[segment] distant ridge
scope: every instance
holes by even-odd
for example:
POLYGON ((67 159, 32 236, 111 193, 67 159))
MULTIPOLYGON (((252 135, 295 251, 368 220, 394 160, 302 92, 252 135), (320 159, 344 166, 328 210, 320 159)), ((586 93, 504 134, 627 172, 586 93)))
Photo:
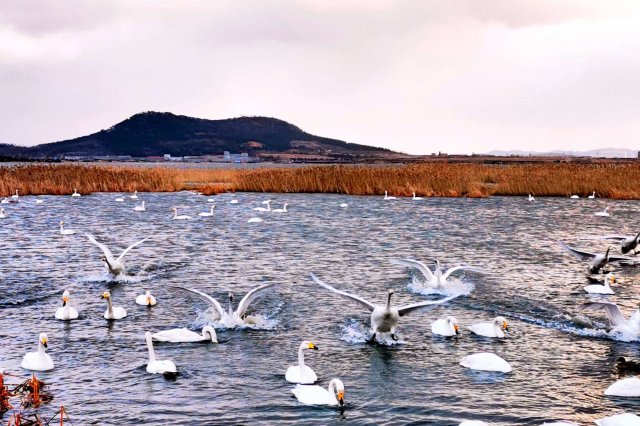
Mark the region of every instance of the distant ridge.
POLYGON ((585 151, 570 151, 556 150, 548 152, 513 150, 494 150, 487 153, 485 155, 500 156, 560 156, 583 157, 610 158, 638 158, 638 150, 633 150, 621 148, 612 148, 604 148, 585 151))
POLYGON ((130 156, 135 157, 160 156, 167 154, 178 156, 220 155, 226 150, 233 153, 246 152, 321 154, 333 153, 344 154, 367 153, 373 154, 392 153, 386 149, 350 143, 339 140, 312 135, 289 123, 275 118, 263 117, 243 117, 219 120, 210 120, 178 115, 167 112, 155 112, 151 111, 137 114, 107 129, 82 137, 30 147, 23 147, 0 143, 0 157, 55 158, 66 156, 130 156))

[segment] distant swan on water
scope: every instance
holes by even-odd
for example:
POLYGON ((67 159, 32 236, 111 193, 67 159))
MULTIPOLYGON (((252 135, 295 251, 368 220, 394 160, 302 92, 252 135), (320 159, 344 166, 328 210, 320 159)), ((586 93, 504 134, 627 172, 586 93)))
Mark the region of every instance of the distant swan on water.
POLYGON ((535 202, 535 198, 532 194, 528 194, 528 201, 533 202, 535 202))
POLYGON ((203 342, 204 341, 218 343, 216 331, 210 326, 204 326, 201 335, 185 328, 165 330, 165 331, 158 332, 152 335, 152 339, 155 341, 177 343, 203 342))
POLYGON ((40 333, 37 352, 30 352, 24 355, 21 365, 22 368, 34 371, 46 371, 51 370, 55 367, 52 359, 45 351, 48 346, 48 338, 46 333, 40 333))
POLYGON ((601 217, 609 217, 610 215, 610 213, 608 211, 610 207, 608 206, 602 211, 597 212, 593 215, 601 217))
POLYGON ((106 300, 108 305, 107 309, 104 314, 104 318, 108 320, 118 320, 126 317, 127 313, 125 309, 121 307, 114 307, 112 304, 111 296, 109 291, 104 291, 101 298, 106 300))
POLYGON ((267 200, 262 203, 267 205, 267 208, 262 207, 258 207, 252 209, 255 211, 262 212, 266 212, 271 211, 271 204, 270 206, 271 200, 267 200))
POLYGON ((291 391, 296 397, 299 402, 308 405, 327 405, 331 406, 344 405, 344 385, 342 381, 336 378, 335 378, 330 381, 327 389, 321 387, 316 385, 296 385, 291 391))
POLYGON ((423 197, 417 197, 415 192, 413 192, 413 195, 412 200, 423 200, 423 197))
POLYGON ((383 199, 386 200, 394 200, 397 198, 394 196, 388 196, 388 194, 386 190, 385 189, 385 194, 383 199))
POLYGON ((590 195, 589 194, 588 199, 595 199, 596 197, 596 193, 597 192, 593 191, 592 195, 590 195))
POLYGON ((213 205, 209 208, 211 209, 207 212, 203 212, 199 213, 199 216, 202 217, 210 217, 214 215, 214 211, 215 205, 213 205))
POLYGON ((3 208, 0 208, 0 219, 3 219, 7 217, 7 216, 3 208))
POLYGON ((133 210, 136 211, 146 211, 145 205, 145 201, 143 200, 141 204, 142 205, 139 205, 135 206, 133 210))
POLYGON ((298 352, 298 365, 289 366, 285 374, 285 380, 290 383, 311 384, 315 383, 317 380, 317 375, 310 367, 305 364, 304 357, 304 351, 309 350, 318 350, 318 347, 310 341, 304 341, 299 345, 298 352))
POLYGON ((508 362, 494 353, 483 352, 463 357, 459 364, 464 367, 474 370, 491 371, 507 373, 512 371, 512 368, 508 362))
POLYGON ((191 219, 191 216, 185 215, 178 215, 178 211, 176 207, 173 208, 174 213, 173 220, 187 220, 191 219))
POLYGON ((426 286, 438 288, 445 288, 449 283, 448 279, 454 272, 466 270, 478 273, 486 272, 483 269, 467 265, 459 265, 449 268, 443 273, 438 260, 435 260, 435 267, 433 271, 424 263, 413 259, 392 259, 391 263, 402 266, 404 266, 418 269, 427 281, 423 284, 426 286))
POLYGON ((68 229, 64 229, 64 225, 65 223, 64 221, 60 221, 59 225, 60 227, 60 234, 63 235, 72 235, 76 233, 76 231, 74 230, 68 229))
POLYGON ((73 194, 70 195, 73 197, 81 197, 81 193, 80 195, 77 191, 78 190, 74 188, 74 190, 73 194))
POLYGON ((115 258, 114 256, 107 246, 97 241, 91 234, 85 233, 88 239, 102 251, 104 255, 102 258, 106 268, 111 275, 115 277, 122 274, 125 274, 125 267, 123 259, 126 254, 131 250, 149 239, 149 237, 143 239, 129 246, 122 252, 118 258, 115 258))
POLYGON ((458 321, 455 317, 451 316, 447 316, 446 318, 437 319, 436 321, 432 322, 431 326, 432 334, 450 337, 459 334, 459 330, 458 321))
POLYGON ((263 219, 256 217, 252 218, 251 218, 246 222, 249 223, 260 223, 264 221, 263 219))
POLYGON ((79 314, 75 308, 71 307, 70 302, 70 294, 68 290, 65 290, 62 297, 63 301, 62 307, 57 309, 55 313, 55 318, 59 320, 73 320, 78 318, 79 314))
POLYGON ((114 199, 116 200, 114 201, 119 202, 123 202, 125 201, 124 197, 121 196, 114 199))
POLYGON ((135 189, 134 194, 133 193, 130 197, 130 199, 138 199, 138 191, 136 190, 135 189))
POLYGON ((283 208, 271 210, 275 213, 284 213, 288 212, 287 208, 288 204, 289 203, 284 203, 283 208))
POLYGON ((20 199, 19 198, 19 192, 17 188, 15 191, 15 194, 10 197, 14 200, 20 199))
POLYGON ((491 337, 504 338, 506 334, 502 331, 509 331, 508 324, 505 318, 501 316, 498 316, 491 321, 475 323, 467 328, 475 334, 486 337, 491 337))
POLYGON ((147 290, 146 293, 141 295, 137 296, 136 300, 136 304, 143 306, 154 306, 158 303, 157 302, 156 298, 153 296, 149 290, 147 290))

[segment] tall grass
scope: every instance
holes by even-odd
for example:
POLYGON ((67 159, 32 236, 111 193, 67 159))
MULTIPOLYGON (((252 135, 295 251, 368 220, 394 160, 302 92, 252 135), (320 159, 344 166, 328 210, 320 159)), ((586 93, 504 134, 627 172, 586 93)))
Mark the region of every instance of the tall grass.
POLYGON ((585 196, 594 191, 601 197, 624 199, 640 199, 640 164, 633 163, 615 164, 527 164, 501 165, 428 163, 418 165, 396 166, 312 166, 296 168, 263 168, 238 170, 222 169, 180 169, 165 167, 152 168, 123 166, 49 165, 35 165, 0 167, 0 195, 9 196, 17 189, 24 195, 52 194, 57 195, 70 194, 76 187, 80 193, 148 191, 162 192, 196 189, 207 195, 227 191, 287 192, 311 193, 320 192, 359 195, 380 195, 387 191, 390 195, 410 196, 413 191, 419 196, 458 197, 484 197, 494 195, 510 195, 523 196, 530 193, 539 196, 567 196, 574 194, 585 196))

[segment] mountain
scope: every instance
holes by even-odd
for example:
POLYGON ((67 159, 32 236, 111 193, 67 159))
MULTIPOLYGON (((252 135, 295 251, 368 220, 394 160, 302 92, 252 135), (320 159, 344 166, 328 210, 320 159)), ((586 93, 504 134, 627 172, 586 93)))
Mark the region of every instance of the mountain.
POLYGON ((555 157, 560 156, 583 157, 610 158, 638 158, 638 150, 633 150, 621 148, 612 148, 604 148, 585 151, 568 151, 556 150, 548 152, 527 151, 517 150, 494 150, 487 153, 486 155, 499 156, 544 156, 555 157))
POLYGON ((137 114, 105 130, 73 139, 27 147, 4 144, 0 144, 0 156, 39 158, 54 158, 64 156, 84 156, 129 155, 134 157, 157 156, 168 154, 175 156, 192 156, 222 154, 224 150, 234 153, 244 152, 257 153, 350 154, 362 153, 371 154, 392 153, 386 149, 350 143, 339 140, 312 135, 289 123, 278 119, 265 117, 246 117, 218 120, 210 120, 177 115, 166 112, 147 112, 137 114))

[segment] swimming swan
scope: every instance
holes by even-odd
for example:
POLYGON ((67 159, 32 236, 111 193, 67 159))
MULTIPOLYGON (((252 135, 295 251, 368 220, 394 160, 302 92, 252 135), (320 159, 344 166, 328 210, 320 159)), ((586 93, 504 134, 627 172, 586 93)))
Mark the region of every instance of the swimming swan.
POLYGON ((588 271, 593 274, 597 273, 609 263, 612 262, 616 262, 625 261, 634 262, 633 258, 622 256, 615 256, 609 255, 611 248, 609 246, 604 254, 598 254, 576 249, 567 245, 560 241, 557 241, 562 248, 569 252, 582 261, 590 261, 588 265, 588 271))
POLYGON ((507 373, 511 372, 512 368, 509 363, 494 353, 483 352, 466 356, 462 358, 459 364, 464 367, 474 370, 493 371, 507 373))
POLYGON ((187 215, 178 215, 177 207, 176 209, 175 207, 173 208, 174 214, 173 219, 176 220, 187 220, 191 219, 191 217, 187 215))
POLYGON ((597 216, 604 217, 609 217, 610 215, 608 212, 609 206, 608 206, 602 211, 597 212, 593 215, 597 216))
POLYGON ((28 370, 37 371, 46 371, 54 369, 54 364, 52 359, 45 351, 48 345, 47 344, 48 339, 46 333, 40 333, 39 338, 38 348, 37 352, 30 352, 25 354, 21 363, 21 367, 28 370))
POLYGON ((638 235, 632 236, 610 235, 599 237, 602 239, 607 239, 616 241, 621 244, 621 250, 622 254, 626 254, 633 250, 633 255, 637 254, 636 249, 640 241, 640 233, 636 234, 638 235))
POLYGON ((616 282, 615 277, 612 273, 607 273, 604 280, 602 284, 592 284, 584 287, 585 292, 592 294, 612 295, 614 293, 609 284, 616 282))
POLYGON ((131 195, 130 198, 131 199, 138 199, 138 196, 137 195, 138 191, 136 190, 135 189, 134 194, 131 195))
POLYGON ((394 200, 397 198, 393 196, 388 196, 387 191, 385 191, 385 194, 383 199, 386 200, 394 200))
POLYGON ((634 377, 626 378, 617 381, 611 385, 605 390, 604 394, 610 396, 633 397, 640 397, 640 378, 634 377))
POLYGON ((610 332, 618 332, 629 338, 640 336, 640 308, 635 310, 628 320, 624 318, 622 313, 616 304, 609 302, 588 302, 582 305, 582 309, 587 310, 597 310, 604 309, 610 321, 611 328, 610 332))
POLYGON ((413 195, 412 200, 423 200, 423 197, 417 197, 415 192, 413 192, 413 195))
POLYGON ((308 349, 314 350, 318 350, 318 347, 309 341, 303 341, 300 345, 298 351, 298 365, 289 366, 285 375, 285 380, 290 383, 311 384, 317 381, 317 375, 310 367, 305 364, 304 359, 304 351, 308 349))
POLYGON ((437 319, 436 321, 432 322, 431 326, 432 334, 434 335, 449 336, 453 336, 459 334, 459 330, 458 321, 455 317, 451 316, 447 316, 446 318, 437 319))
POLYGON ((316 385, 296 385, 291 391, 296 397, 299 402, 308 405, 327 405, 331 406, 344 405, 344 385, 341 380, 335 378, 330 381, 328 388, 328 390, 316 385))
POLYGON ((271 200, 267 200, 263 202, 263 203, 267 205, 267 208, 261 207, 259 207, 253 208, 254 211, 265 212, 271 211, 271 204, 270 206, 271 200))
POLYGON ((123 259, 126 254, 135 247, 149 239, 149 237, 143 239, 129 246, 120 254, 118 258, 115 258, 107 246, 98 242, 90 233, 85 233, 88 239, 102 251, 104 255, 101 260, 105 263, 105 267, 112 276, 116 277, 121 274, 125 274, 125 267, 123 259))
POLYGON ((244 317, 249 304, 271 287, 277 283, 267 283, 253 289, 246 294, 240 301, 235 312, 232 307, 233 295, 229 292, 229 305, 226 313, 218 301, 212 297, 198 290, 190 288, 176 286, 175 288, 187 291, 198 295, 210 303, 214 310, 220 324, 228 328, 249 324, 255 324, 255 318, 251 316, 244 317))
POLYGON ((249 223, 259 223, 264 222, 264 220, 260 218, 256 217, 252 218, 251 218, 246 222, 249 223))
POLYGON ((127 316, 127 313, 125 309, 121 307, 114 307, 112 304, 110 292, 106 291, 102 294, 101 298, 106 299, 108 307, 104 314, 104 318, 108 320, 118 320, 123 318, 127 316))
POLYGON ((155 341, 177 343, 203 342, 204 341, 218 343, 216 331, 210 326, 205 326, 202 330, 202 334, 199 334, 185 328, 165 330, 152 335, 152 339, 155 341))
POLYGON ((178 373, 175 364, 170 360, 157 360, 156 358, 152 340, 151 333, 147 331, 145 334, 145 338, 148 350, 149 356, 149 360, 146 369, 147 373, 158 374, 173 374, 178 373))
POLYGON ((411 259, 393 259, 391 263, 398 265, 415 268, 419 270, 426 279, 425 286, 440 288, 444 288, 448 283, 448 279, 455 271, 466 270, 483 274, 484 270, 476 267, 465 265, 460 265, 449 268, 446 272, 442 272, 439 261, 435 259, 436 266, 432 272, 423 262, 411 259))
POLYGON ((146 211, 145 205, 145 201, 143 200, 141 204, 142 205, 139 205, 135 206, 133 210, 136 211, 146 211))
POLYGON ((213 205, 212 207, 211 205, 209 212, 203 212, 199 213, 199 216, 202 217, 210 217, 214 215, 213 210, 214 212, 215 205, 213 205))
POLYGON ((81 195, 81 193, 80 195, 74 187, 74 191, 73 194, 70 195, 73 197, 80 197, 81 195))
POLYGON ((116 200, 114 201, 119 202, 123 202, 125 201, 123 197, 118 197, 114 199, 116 200))
POLYGON ((284 203, 283 208, 279 209, 276 209, 272 210, 273 212, 278 213, 285 213, 289 211, 287 209, 288 203, 284 203))
POLYGON ((64 221, 60 221, 60 225, 59 223, 60 229, 60 234, 63 235, 72 235, 76 233, 76 231, 74 230, 68 229, 64 229, 64 221))
POLYGON ((62 297, 63 301, 62 307, 57 309, 55 313, 55 318, 59 320, 73 320, 78 318, 78 314, 77 310, 70 305, 70 294, 68 290, 65 290, 62 297))
POLYGON ((507 322, 505 318, 501 316, 497 316, 493 321, 487 322, 481 322, 473 324, 467 328, 475 334, 486 337, 491 337, 504 338, 505 334, 502 330, 509 331, 507 322))
POLYGON ((145 294, 137 296, 136 300, 136 304, 144 306, 154 306, 158 303, 157 302, 156 298, 152 295, 151 296, 151 292, 147 290, 145 294))
POLYGON ((350 299, 360 304, 371 312, 371 316, 370 321, 373 334, 370 341, 374 341, 377 333, 390 333, 392 340, 398 340, 396 330, 400 317, 404 316, 416 310, 422 309, 432 305, 439 305, 451 300, 459 296, 458 294, 435 301, 426 301, 400 307, 392 306, 391 301, 391 297, 394 293, 394 289, 389 289, 387 299, 386 305, 375 305, 358 296, 339 290, 323 282, 312 273, 311 278, 319 285, 335 293, 350 299))
POLYGON ((7 217, 3 208, 0 208, 0 219, 3 219, 7 217))
POLYGON ((600 419, 594 421, 597 426, 640 426, 640 417, 634 414, 628 413, 624 413, 610 416, 600 419))
POLYGON ((594 190, 592 194, 588 196, 588 199, 595 199, 596 197, 596 193, 594 190))
POLYGON ((531 202, 535 202, 535 198, 532 194, 528 194, 528 201, 531 202))

